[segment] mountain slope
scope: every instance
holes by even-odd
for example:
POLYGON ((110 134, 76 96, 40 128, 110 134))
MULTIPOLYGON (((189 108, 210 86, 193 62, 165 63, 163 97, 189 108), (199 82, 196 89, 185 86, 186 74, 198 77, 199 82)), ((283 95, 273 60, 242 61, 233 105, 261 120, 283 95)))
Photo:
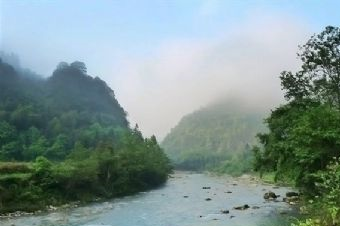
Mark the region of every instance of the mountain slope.
POLYGON ((1 151, 6 144, 0 146, 0 159, 9 160, 30 160, 35 159, 38 155, 42 155, 51 159, 64 159, 68 153, 70 153, 76 142, 83 141, 82 143, 87 147, 94 147, 101 142, 104 142, 110 139, 110 135, 105 136, 102 130, 128 129, 128 122, 126 118, 126 113, 115 98, 113 91, 106 84, 106 83, 98 78, 92 78, 79 68, 79 63, 74 65, 63 64, 63 67, 58 67, 50 78, 46 80, 41 78, 34 78, 20 74, 10 65, 6 63, 0 62, 0 122, 9 124, 8 126, 14 131, 14 135, 21 138, 15 141, 15 148, 11 148, 1 151), (45 141, 41 143, 41 154, 37 151, 29 151, 31 145, 35 145, 35 141, 40 139, 45 141), (62 137, 62 144, 57 145, 62 146, 59 150, 52 150, 53 145, 59 142, 62 137), (87 134, 96 132, 98 136, 91 138, 87 134))
POLYGON ((251 146, 256 143, 255 135, 264 129, 262 123, 264 114, 258 111, 248 108, 243 102, 230 101, 213 104, 185 116, 181 119, 177 126, 172 129, 170 133, 166 136, 161 145, 177 167, 185 169, 196 170, 213 169, 229 167, 231 161, 244 160, 251 156, 249 152, 251 146))

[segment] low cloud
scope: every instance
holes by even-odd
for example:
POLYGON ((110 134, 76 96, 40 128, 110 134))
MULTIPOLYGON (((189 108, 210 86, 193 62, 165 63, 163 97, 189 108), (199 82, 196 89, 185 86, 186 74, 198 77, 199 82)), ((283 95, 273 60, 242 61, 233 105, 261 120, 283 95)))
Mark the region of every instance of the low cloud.
POLYGON ((232 96, 242 98, 250 104, 269 109, 283 101, 278 77, 281 70, 295 70, 299 64, 296 55, 298 45, 306 41, 310 33, 295 19, 284 17, 268 16, 264 17, 258 13, 253 15, 245 22, 241 23, 236 27, 225 29, 218 38, 208 39, 181 39, 164 41, 150 56, 136 57, 126 56, 119 66, 119 75, 109 82, 115 90, 119 101, 128 112, 131 123, 137 122, 146 136, 154 134, 161 139, 177 124, 181 117, 217 99, 232 96))

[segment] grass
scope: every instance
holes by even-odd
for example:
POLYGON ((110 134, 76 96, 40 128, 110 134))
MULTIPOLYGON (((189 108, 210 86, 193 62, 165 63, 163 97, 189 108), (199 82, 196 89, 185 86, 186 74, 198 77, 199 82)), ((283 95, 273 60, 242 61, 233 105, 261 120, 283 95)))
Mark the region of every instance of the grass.
POLYGON ((32 165, 31 163, 21 162, 0 162, 0 176, 1 174, 24 173, 28 173, 32 171, 32 165))
POLYGON ((31 177, 32 174, 30 173, 12 173, 10 174, 0 174, 0 183, 1 181, 1 180, 14 179, 29 179, 27 178, 31 177))

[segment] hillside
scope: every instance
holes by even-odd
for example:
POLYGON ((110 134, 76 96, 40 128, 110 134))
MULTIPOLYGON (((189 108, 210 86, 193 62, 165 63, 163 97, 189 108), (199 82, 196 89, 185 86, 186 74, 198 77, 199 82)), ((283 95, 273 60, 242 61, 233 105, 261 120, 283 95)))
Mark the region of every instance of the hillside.
POLYGON ((49 205, 59 205, 71 201, 90 201, 97 198, 108 198, 131 193, 147 189, 165 182, 170 169, 168 160, 154 137, 148 138, 143 137, 137 126, 133 129, 129 126, 125 112, 116 99, 114 93, 106 83, 97 77, 93 78, 87 74, 85 64, 77 61, 70 64, 60 63, 52 75, 46 79, 41 78, 11 66, 0 59, 0 213, 20 210, 31 211, 44 208, 49 205))
POLYGON ((240 165, 249 160, 252 154, 250 152, 251 146, 256 143, 256 139, 255 135, 260 131, 265 130, 262 124, 264 116, 258 111, 249 108, 241 101, 226 101, 213 104, 203 108, 183 117, 180 121, 165 138, 161 145, 174 163, 179 169, 200 170, 207 170, 205 169, 224 171, 231 173, 235 173, 243 170, 240 165), (237 161, 239 165, 234 165, 237 161))

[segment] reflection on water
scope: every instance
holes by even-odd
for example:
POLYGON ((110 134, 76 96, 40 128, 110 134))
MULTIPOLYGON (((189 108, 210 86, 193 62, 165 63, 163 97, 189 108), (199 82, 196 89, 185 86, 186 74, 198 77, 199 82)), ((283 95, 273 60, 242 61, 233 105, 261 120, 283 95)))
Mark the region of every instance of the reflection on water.
POLYGON ((200 226, 252 226, 275 225, 283 225, 287 224, 285 216, 289 215, 295 211, 288 204, 281 202, 265 202, 262 195, 267 191, 271 190, 283 197, 288 189, 284 188, 273 189, 273 187, 268 185, 262 185, 246 178, 236 180, 232 178, 222 177, 215 177, 202 174, 176 173, 174 177, 170 179, 164 187, 148 192, 143 192, 136 195, 117 199, 107 202, 94 204, 69 210, 62 210, 55 212, 37 216, 28 216, 12 219, 0 220, 0 225, 7 226, 15 225, 20 226, 101 226, 200 226), (251 207, 246 210, 233 210, 233 207, 246 204, 251 207), (221 210, 229 210, 228 214, 221 213, 221 210), (211 187, 211 189, 202 189, 202 187, 211 187), (212 201, 206 201, 209 197, 212 201))

